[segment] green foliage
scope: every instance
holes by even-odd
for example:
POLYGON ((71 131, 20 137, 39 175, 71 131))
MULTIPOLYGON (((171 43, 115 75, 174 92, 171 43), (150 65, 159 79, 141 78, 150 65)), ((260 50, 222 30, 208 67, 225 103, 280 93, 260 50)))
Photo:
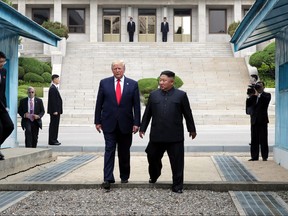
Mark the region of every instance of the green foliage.
POLYGON ((24 77, 24 81, 29 82, 37 82, 44 83, 44 78, 39 75, 34 73, 29 72, 25 74, 24 77))
POLYGON ((51 73, 47 72, 44 72, 41 76, 43 77, 45 83, 46 82, 48 83, 51 82, 51 73))
POLYGON ((240 21, 236 22, 235 21, 229 25, 228 30, 228 34, 232 37, 240 23, 240 21))
POLYGON ((66 39, 70 36, 68 34, 69 32, 68 27, 64 25, 59 22, 45 21, 42 25, 42 26, 56 35, 60 37, 65 37, 66 39))
POLYGON ((259 73, 259 76, 261 80, 265 82, 267 88, 268 87, 274 87, 275 85, 275 41, 264 48, 263 51, 259 51, 254 53, 250 58, 249 63, 250 65, 256 67, 259 73), (274 86, 268 86, 269 84, 273 85, 274 82, 274 86))
POLYGON ((18 79, 22 80, 25 74, 25 71, 23 67, 21 66, 19 66, 18 69, 18 79))
POLYGON ((2 0, 2 1, 12 7, 13 5, 12 1, 6 0, 2 0))
POLYGON ((34 58, 28 58, 20 57, 19 60, 19 65, 23 67, 25 71, 25 73, 34 73, 38 75, 42 75, 40 74, 44 73, 44 70, 42 66, 42 63, 38 60, 34 58))
POLYGON ((52 73, 52 69, 51 64, 49 64, 45 62, 40 62, 43 64, 41 64, 43 68, 44 72, 47 72, 51 74, 52 73))
MULTIPOLYGON (((139 92, 140 90, 141 98, 142 102, 146 105, 147 104, 150 93, 158 88, 159 84, 159 77, 157 78, 145 78, 138 80, 139 92)), ((174 86, 176 88, 180 88, 183 84, 183 82, 180 77, 176 76, 175 75, 174 86)))

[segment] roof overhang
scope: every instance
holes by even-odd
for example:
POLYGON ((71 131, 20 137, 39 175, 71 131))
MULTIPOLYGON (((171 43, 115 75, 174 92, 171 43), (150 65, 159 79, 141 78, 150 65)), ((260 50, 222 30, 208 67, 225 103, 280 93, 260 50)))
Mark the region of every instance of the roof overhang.
MULTIPOLYGON (((62 39, 51 32, 41 26, 20 13, 12 7, 1 1, 0 2, 0 31, 4 31, 9 34, 3 34, 6 35, 17 35, 34 40, 48 44, 53 46, 57 46, 57 41, 59 41, 62 39)), ((1 35, 0 38, 1 40, 1 35)))
POLYGON ((277 34, 283 29, 288 26, 288 0, 256 0, 236 30, 230 42, 234 44, 234 50, 237 51, 263 42, 277 37, 277 34))

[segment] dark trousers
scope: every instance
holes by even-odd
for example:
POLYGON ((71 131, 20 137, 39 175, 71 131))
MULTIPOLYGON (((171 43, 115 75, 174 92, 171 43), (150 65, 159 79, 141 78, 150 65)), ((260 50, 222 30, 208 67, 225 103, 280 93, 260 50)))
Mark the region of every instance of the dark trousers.
POLYGON ((250 150, 252 159, 257 160, 259 159, 259 145, 261 145, 261 155, 263 159, 268 159, 269 148, 268 147, 268 124, 259 124, 257 123, 251 126, 251 148, 250 150))
POLYGON ((7 139, 14 129, 14 126, 12 121, 8 113, 9 112, 0 112, 0 146, 7 139))
POLYGON ((167 36, 168 32, 162 32, 162 42, 167 42, 167 36))
POLYGON ((58 135, 60 119, 60 114, 56 115, 50 114, 50 118, 49 131, 49 144, 53 144, 58 142, 58 135))
POLYGON ((149 143, 146 149, 147 157, 149 165, 148 168, 151 181, 152 180, 157 180, 161 174, 162 164, 162 158, 166 150, 168 155, 172 171, 172 177, 173 183, 172 188, 176 190, 183 189, 184 164, 184 142, 182 141, 183 142, 169 143, 157 143, 149 142, 149 143))
POLYGON ((129 32, 129 42, 133 42, 134 36, 134 32, 129 32))
POLYGON ((117 147, 118 157, 119 163, 120 179, 123 180, 128 180, 130 176, 130 149, 132 142, 132 132, 128 134, 122 134, 118 126, 117 126, 114 132, 110 133, 104 133, 105 143, 104 164, 104 181, 115 182, 114 174, 113 173, 114 169, 115 157, 116 145, 117 147))
POLYGON ((37 146, 38 141, 39 127, 38 123, 36 121, 32 121, 28 120, 26 121, 25 130, 25 147, 28 148, 36 148, 37 146))

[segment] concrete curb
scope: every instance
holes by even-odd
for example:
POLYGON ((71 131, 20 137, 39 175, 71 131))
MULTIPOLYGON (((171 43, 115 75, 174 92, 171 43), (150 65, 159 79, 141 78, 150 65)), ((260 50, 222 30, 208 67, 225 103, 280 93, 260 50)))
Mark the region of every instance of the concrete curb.
MULTIPOLYGON (((281 191, 288 190, 288 184, 285 182, 185 182, 184 186, 184 190, 208 190, 220 192, 237 191, 281 191)), ((67 190, 94 189, 98 189, 101 188, 101 182, 86 182, 82 183, 76 182, 18 182, 16 183, 0 183, 0 191, 44 191, 67 190)), ((130 182, 127 184, 122 184, 118 183, 114 184, 111 184, 111 189, 116 188, 130 189, 133 188, 146 188, 167 189, 171 189, 171 182, 160 182, 155 184, 151 184, 144 182, 130 182)))

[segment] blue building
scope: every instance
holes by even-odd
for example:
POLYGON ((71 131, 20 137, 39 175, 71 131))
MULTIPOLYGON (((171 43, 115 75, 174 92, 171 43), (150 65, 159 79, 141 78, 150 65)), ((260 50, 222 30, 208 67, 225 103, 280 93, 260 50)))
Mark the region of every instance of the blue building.
POLYGON ((274 38, 276 42, 276 51, 275 56, 276 60, 275 65, 276 84, 275 91, 276 104, 275 129, 275 136, 274 158, 275 162, 288 169, 288 93, 288 12, 288 0, 256 0, 256 1, 242 21, 232 38, 230 43, 234 43, 234 49, 237 51, 257 44, 274 38))
POLYGON ((15 126, 15 129, 10 137, 1 147, 13 147, 17 146, 17 108, 18 86, 18 40, 20 36, 41 42, 46 43, 53 46, 57 46, 57 42, 62 39, 60 38, 20 13, 15 9, 0 1, 0 50, 6 54, 7 58, 7 63, 5 67, 8 73, 7 78, 7 87, 6 92, 7 100, 7 104, 9 108, 9 114, 12 119, 15 126))

